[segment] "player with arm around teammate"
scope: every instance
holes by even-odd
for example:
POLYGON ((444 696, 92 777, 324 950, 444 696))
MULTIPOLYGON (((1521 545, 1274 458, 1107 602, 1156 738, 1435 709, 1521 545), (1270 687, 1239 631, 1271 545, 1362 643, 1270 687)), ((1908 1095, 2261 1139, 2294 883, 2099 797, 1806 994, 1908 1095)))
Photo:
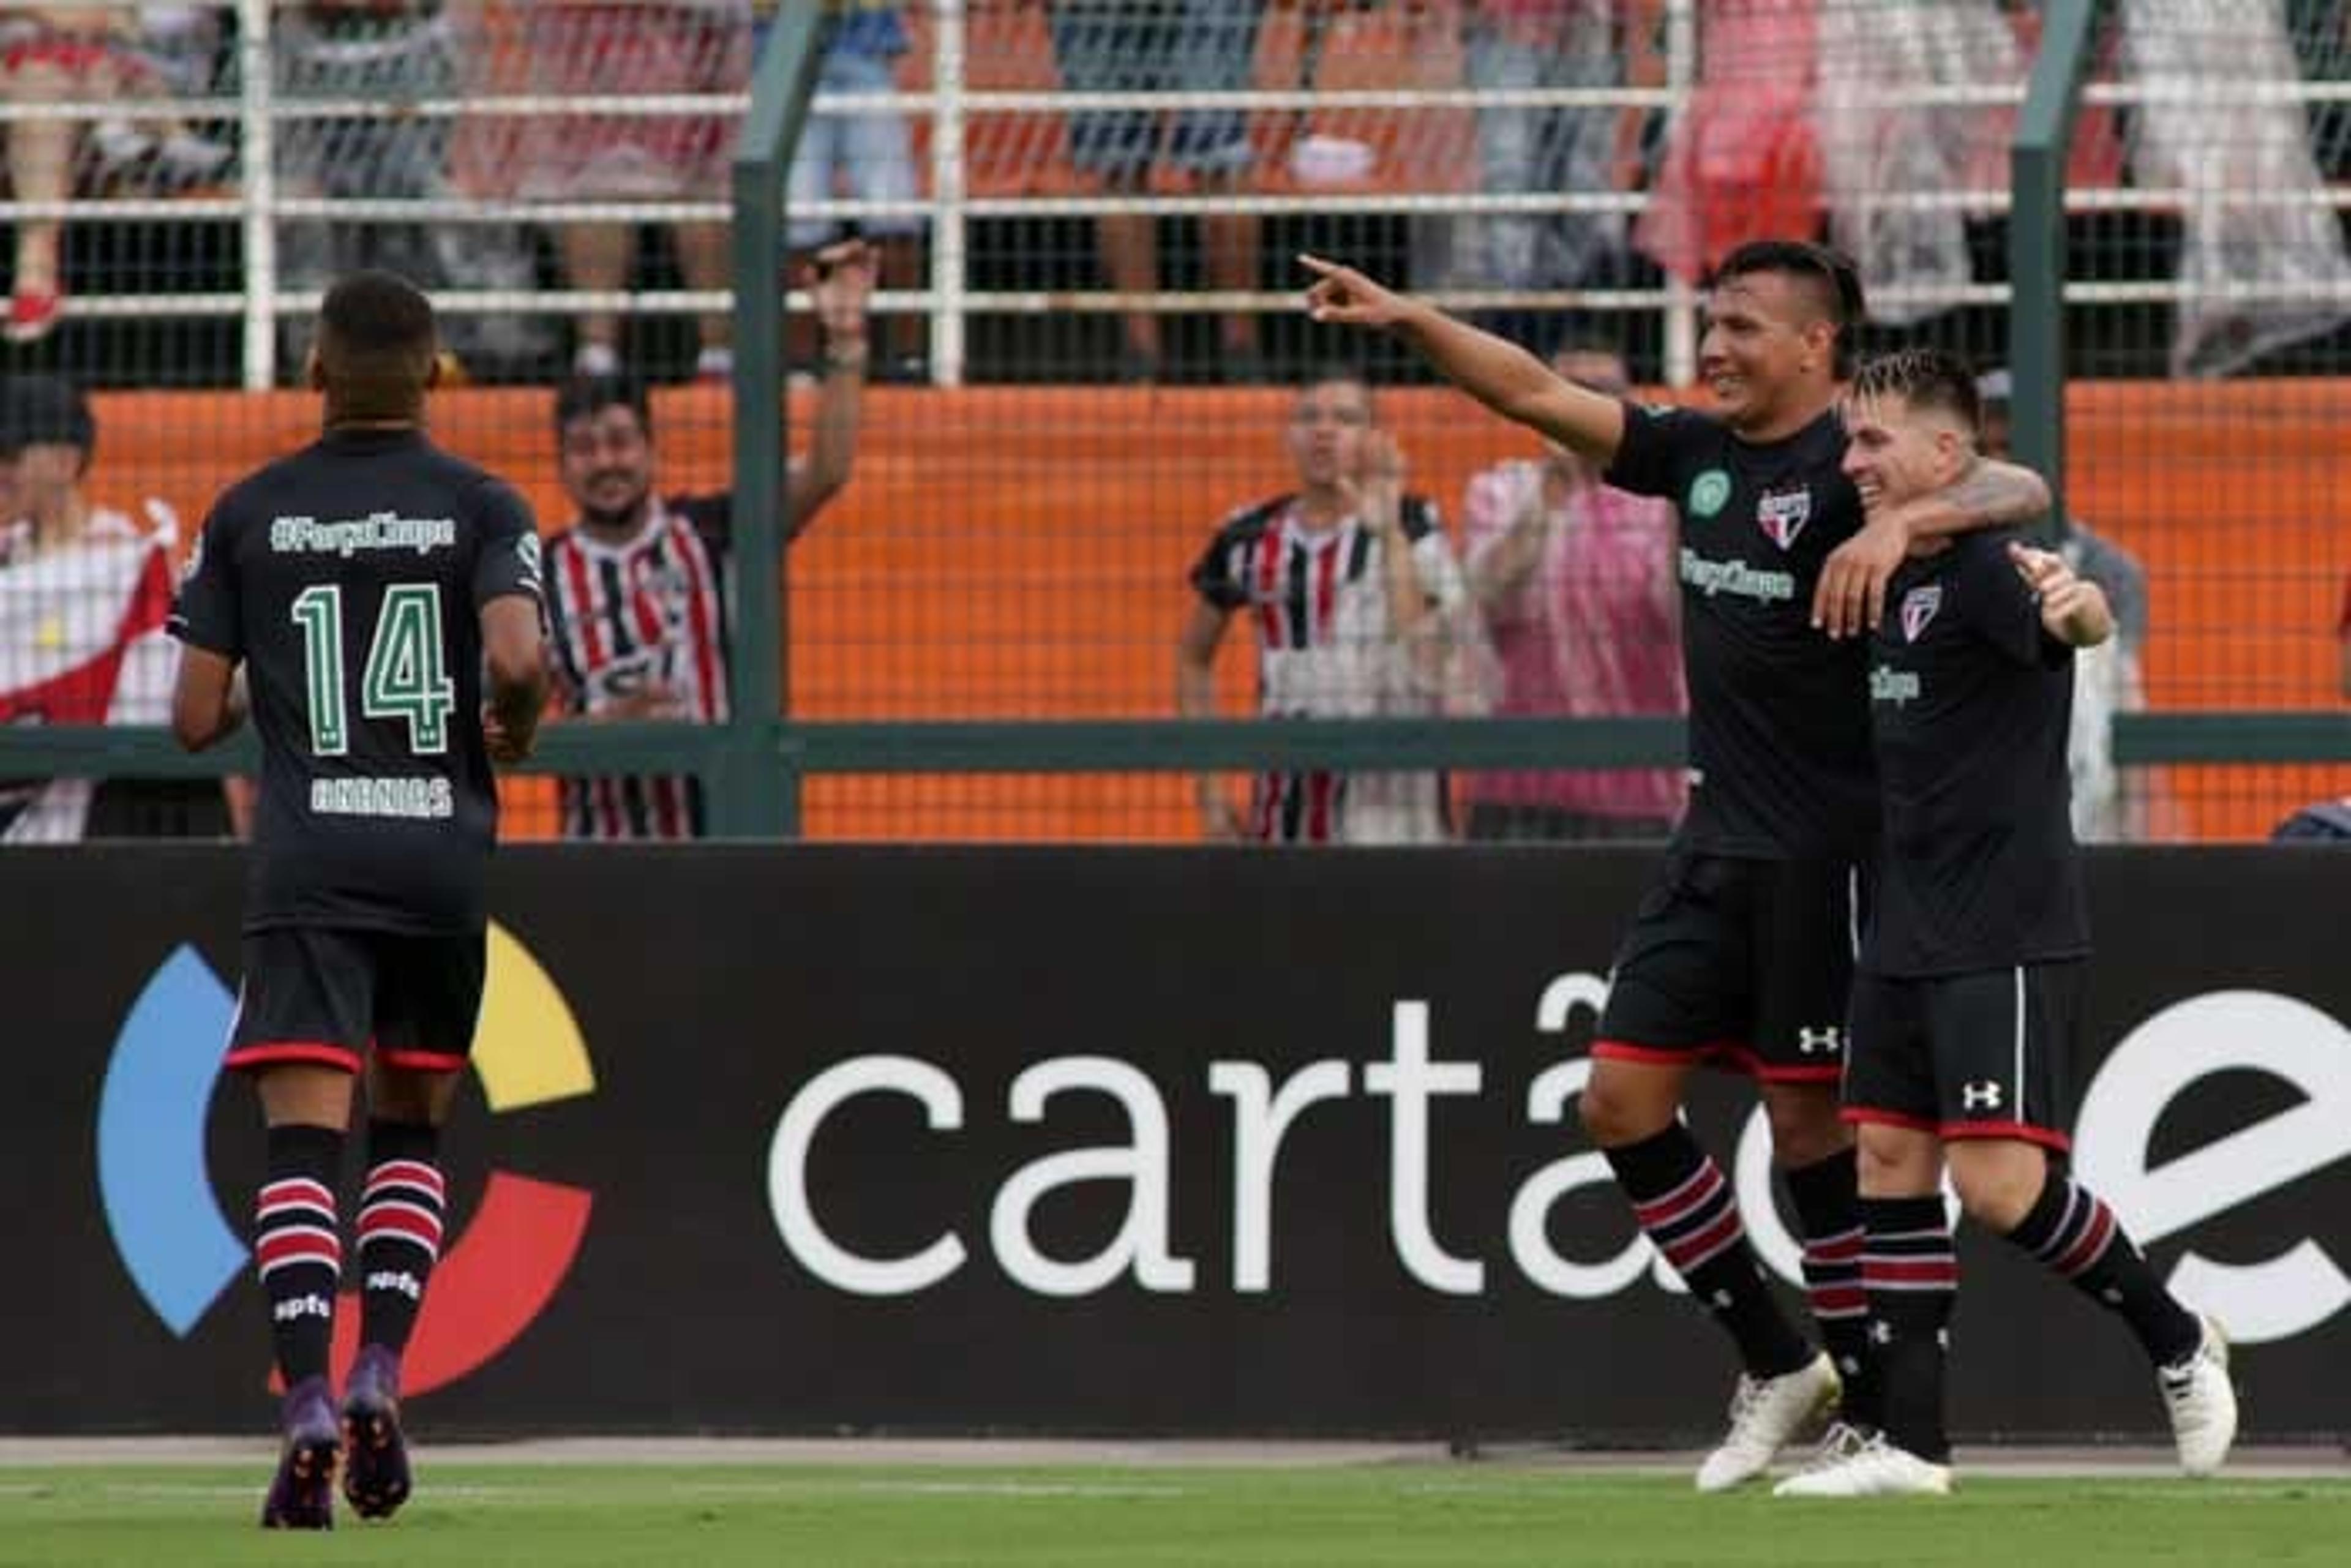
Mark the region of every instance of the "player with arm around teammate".
POLYGON ((208 516, 169 626, 183 645, 172 724, 184 747, 204 749, 253 716, 264 756, 243 920, 243 980, 225 1063, 252 1075, 266 1125, 267 1169, 256 1205, 253 1250, 271 1316, 272 1351, 284 1381, 283 1451, 261 1518, 268 1528, 330 1529, 334 1469, 344 1459, 344 1495, 362 1516, 387 1517, 406 1500, 412 1479, 399 1419, 400 1362, 439 1251, 446 1209, 438 1138, 474 1035, 486 972, 486 883, 497 818, 491 764, 528 756, 547 692, 538 541, 528 506, 503 481, 436 448, 423 431, 423 398, 434 379, 438 344, 430 303, 409 283, 385 273, 355 273, 328 290, 308 374, 326 398, 321 438, 231 486, 208 516), (329 1383, 329 1349, 343 1251, 337 1196, 356 1078, 368 1074, 367 1171, 354 1226, 362 1344, 339 1413, 329 1383))
POLYGON ((1691 771, 1690 802, 1659 875, 1618 950, 1580 1113, 1648 1236, 1735 1344, 1741 1365, 1726 1437, 1699 1468, 1698 1487, 1719 1491, 1752 1479, 1836 1404, 1841 1379, 1864 1370, 1853 1138, 1837 1115, 1843 1026, 1876 808, 1863 655, 1866 616, 1913 542, 2044 510, 2048 489, 2025 469, 1982 462, 1945 490, 1885 507, 1868 520, 1842 466, 1846 439, 1835 406, 1864 295, 1849 261, 1808 243, 1761 240, 1727 256, 1712 285, 1699 361, 1714 410, 1649 409, 1577 386, 1529 352, 1335 264, 1309 257, 1314 319, 1389 329, 1485 405, 1600 465, 1605 484, 1676 504, 1691 771), (1691 1071, 1707 1062, 1737 1067, 1756 1079, 1803 1239, 1803 1275, 1828 1353, 1822 1355, 1782 1311, 1746 1237, 1729 1182, 1679 1118, 1691 1071))
MULTIPOLYGON (((1947 1332, 1959 1277, 1940 1183, 1947 1166, 1967 1214, 2124 1320, 2155 1367, 2185 1472, 2207 1476, 2222 1464, 2237 1427, 2224 1335, 2168 1294, 2106 1205, 2068 1176, 2069 1068, 2090 946, 2080 862, 2070 822, 2067 737, 2075 653, 2112 636, 2116 620, 2102 591, 2051 554, 2003 530, 1965 535, 1912 557, 1891 580, 1885 614, 1871 636, 1870 708, 1884 802, 1878 889, 1852 991, 1844 1115, 1859 1127, 1862 1264, 1876 1406, 1864 1430, 1777 1490, 1792 1497, 1944 1493, 1951 1483, 1942 1402, 1947 1332)), ((1947 483, 1977 463, 1980 413, 1973 373, 1950 354, 1907 350, 1865 365, 1847 393, 1848 472, 1873 511, 1947 483)))

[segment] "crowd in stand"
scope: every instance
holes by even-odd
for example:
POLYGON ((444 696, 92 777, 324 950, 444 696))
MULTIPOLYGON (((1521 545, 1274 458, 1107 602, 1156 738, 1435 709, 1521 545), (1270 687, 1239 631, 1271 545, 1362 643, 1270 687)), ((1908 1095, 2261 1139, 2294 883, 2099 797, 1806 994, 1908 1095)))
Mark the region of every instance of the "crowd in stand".
MULTIPOLYGON (((1342 120, 1277 110, 1077 109, 1021 146, 1109 195, 1357 187, 1640 196, 1638 208, 1424 215, 1395 225, 1393 272, 1419 287, 1538 291, 1671 277, 1693 284, 1743 238, 1822 230, 1873 278, 1878 323, 1904 327, 1937 314, 1981 271, 1982 229, 2001 209, 2011 109, 1967 99, 1967 89, 2022 84, 2040 8, 2014 0, 1721 0, 1699 9, 1694 82, 1669 113, 1635 100, 1383 112, 1393 123, 1364 142, 1317 131, 1342 120)), ((744 92, 774 1, 307 0, 272 9, 273 172, 280 199, 613 204, 724 200, 731 120, 717 100, 744 92), (523 97, 582 105, 549 112, 401 112, 402 108, 523 97), (374 110, 305 115, 304 102, 374 110)), ((2133 0, 2116 8, 2099 68, 2144 92, 2136 109, 2089 114, 2076 149, 2077 175, 2166 190, 2181 231, 2171 370, 2223 374, 2340 325, 2351 267, 2325 187, 2351 153, 2340 104, 2210 99, 2211 80, 2339 78, 2351 26, 2345 0, 2245 0, 2220 26, 2188 0, 2133 0)), ((1286 23, 1262 0, 985 0, 967 7, 971 80, 1041 79, 1076 92, 1193 94, 1347 81, 1439 88, 1652 91, 1665 85, 1663 0, 1310 0, 1286 23)), ((100 107, 69 119, 20 111, 6 121, 10 194, 43 209, 15 223, 6 339, 37 344, 75 315, 65 216, 76 196, 241 189, 239 42, 226 5, 11 6, 0 20, 0 99, 18 111, 62 102, 100 107), (213 118, 169 110, 210 100, 213 118)), ((385 265, 432 287, 524 295, 551 284, 603 297, 561 318, 517 308, 449 314, 451 347, 484 375, 608 372, 636 359, 617 296, 646 284, 645 228, 619 212, 541 225, 303 215, 278 225, 279 286, 303 291, 357 264, 385 265)), ((883 205, 853 226, 879 247, 882 287, 921 287, 925 268, 916 116, 893 109, 818 116, 807 129, 789 187, 795 204, 840 196, 883 205)), ((865 94, 926 83, 929 7, 904 0, 830 0, 822 91, 865 94)), ((1070 371, 1129 379, 1262 380, 1268 353, 1253 312, 1223 313, 1200 363, 1178 366, 1158 309, 1135 308, 1070 371)), ((1220 292, 1292 283, 1259 214, 1238 206, 1199 217, 1197 282, 1220 292)), ((1122 211, 1098 216, 1082 267, 1120 294, 1152 296, 1169 276, 1162 219, 1122 211)), ((723 225, 662 223, 663 278, 714 292, 732 282, 723 225)), ((1035 235, 976 225, 973 267, 1019 269, 1035 235)), ((877 372, 921 375, 922 319, 891 319, 877 372)), ((730 361, 726 317, 695 322, 692 371, 723 376, 730 361)), ((801 254, 839 235, 840 225, 799 219, 789 239, 801 254)))

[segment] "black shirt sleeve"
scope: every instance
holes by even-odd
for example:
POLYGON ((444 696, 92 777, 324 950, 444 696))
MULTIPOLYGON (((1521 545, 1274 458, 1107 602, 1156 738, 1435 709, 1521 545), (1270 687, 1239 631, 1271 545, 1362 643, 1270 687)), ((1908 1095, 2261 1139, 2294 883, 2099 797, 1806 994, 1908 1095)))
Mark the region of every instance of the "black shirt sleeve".
POLYGON ((1711 447, 1719 437, 1716 424, 1704 414, 1682 408, 1643 405, 1626 402, 1624 405, 1624 430, 1616 453, 1603 476, 1605 484, 1634 494, 1667 498, 1679 505, 1684 475, 1696 450, 1711 447))
POLYGON ((495 482, 484 486, 479 497, 480 544, 475 559, 472 587, 476 608, 498 597, 519 594, 529 598, 539 606, 542 625, 546 621, 542 546, 528 503, 509 486, 495 482))
POLYGON ((1190 570, 1189 580, 1196 593, 1210 605, 1224 611, 1237 610, 1247 602, 1246 588, 1237 580, 1232 565, 1235 553, 1229 539, 1220 533, 1209 545, 1190 570))
POLYGON ((2023 666, 2053 666, 2063 663, 2069 648, 2046 633, 2042 622, 2039 599, 2007 557, 2007 544, 2017 536, 2003 530, 1967 537, 1960 544, 1959 582, 1970 624, 2005 656, 2023 666))
POLYGON ((224 501, 209 514, 198 534, 194 552, 188 562, 166 627, 171 634, 187 645, 202 648, 234 660, 245 656, 240 612, 241 595, 235 562, 229 542, 230 528, 224 501))
POLYGON ((1204 601, 1220 610, 1229 612, 1245 607, 1249 601, 1249 586, 1246 578, 1248 546, 1261 537, 1290 499, 1285 495, 1264 503, 1245 507, 1228 516, 1188 574, 1189 583, 1204 601))

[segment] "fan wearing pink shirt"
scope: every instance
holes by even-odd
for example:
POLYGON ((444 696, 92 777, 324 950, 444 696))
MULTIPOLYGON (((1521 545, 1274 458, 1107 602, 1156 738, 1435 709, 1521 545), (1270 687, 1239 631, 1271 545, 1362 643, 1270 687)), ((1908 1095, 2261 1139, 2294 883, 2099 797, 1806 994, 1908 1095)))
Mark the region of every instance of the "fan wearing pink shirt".
MULTIPOLYGON (((1499 714, 1520 716, 1606 716, 1682 714, 1687 706, 1680 657, 1674 514, 1669 505, 1604 486, 1593 465, 1548 442, 1543 458, 1501 463, 1477 475, 1465 490, 1465 543, 1470 596, 1483 616, 1503 674, 1499 714)), ((1660 840, 1669 837, 1685 802, 1686 782, 1678 768, 1611 770, 1507 771, 1469 775, 1462 781, 1470 838, 1493 840, 1660 840)), ((1629 385, 1624 362, 1613 350, 1572 344, 1554 353, 1552 364, 1563 377, 1597 392, 1621 398, 1629 385)))

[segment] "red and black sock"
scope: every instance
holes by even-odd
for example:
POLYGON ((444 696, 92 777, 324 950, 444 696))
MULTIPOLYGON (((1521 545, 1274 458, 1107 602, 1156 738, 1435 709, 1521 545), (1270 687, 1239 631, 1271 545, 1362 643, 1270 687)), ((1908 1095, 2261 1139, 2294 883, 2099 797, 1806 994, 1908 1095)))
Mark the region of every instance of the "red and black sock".
POLYGON ((1867 1303, 1861 1275, 1864 1233, 1859 1214, 1855 1154, 1850 1148, 1829 1158, 1783 1173, 1802 1233, 1802 1264, 1812 1313, 1844 1382, 1843 1414, 1845 1420, 1865 1427, 1876 1425, 1875 1396, 1866 1354, 1867 1303))
POLYGON ((2167 1291, 2105 1203, 2053 1166, 2034 1207, 2006 1238, 2102 1306, 2124 1318, 2155 1365, 2172 1365, 2196 1352, 2203 1337, 2200 1322, 2167 1291))
POLYGON ((1750 1244, 1730 1184, 1685 1126, 1677 1122, 1646 1139, 1603 1151, 1633 1207, 1640 1227, 1685 1281, 1692 1296, 1733 1338, 1747 1373, 1759 1378, 1781 1376, 1804 1366, 1817 1354, 1784 1314, 1750 1244))
POLYGON ((328 1372, 341 1253, 336 1192, 345 1135, 339 1128, 291 1124, 269 1127, 266 1134, 266 1176, 257 1197, 254 1239, 255 1261, 269 1304, 273 1349, 279 1372, 288 1387, 328 1372))
POLYGON ((1944 1415, 1948 1330, 1957 1293, 1958 1266, 1943 1199, 1938 1196, 1858 1200, 1865 1236, 1860 1268, 1869 1309, 1868 1340, 1878 1426, 1896 1447, 1938 1465, 1949 1461, 1949 1448, 1944 1415))
POLYGON ((369 1167, 357 1216, 356 1234, 361 1288, 361 1343, 384 1347, 396 1354, 405 1350, 442 1245, 446 1207, 444 1178, 437 1165, 438 1130, 431 1125, 374 1120, 368 1128, 369 1167))

